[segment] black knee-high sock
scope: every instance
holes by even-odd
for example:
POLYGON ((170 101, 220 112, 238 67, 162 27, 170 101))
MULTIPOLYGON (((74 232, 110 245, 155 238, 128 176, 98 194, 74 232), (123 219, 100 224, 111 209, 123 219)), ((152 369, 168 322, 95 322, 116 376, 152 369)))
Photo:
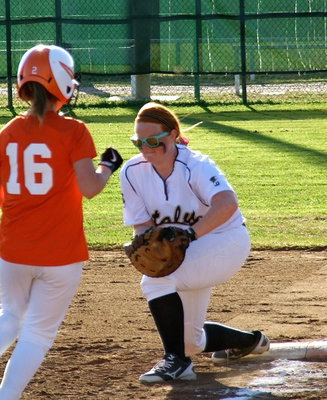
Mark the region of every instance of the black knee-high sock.
POLYGON ((173 353, 179 356, 181 359, 185 359, 184 340, 184 314, 182 302, 177 292, 151 300, 148 304, 163 345, 165 353, 173 353))
POLYGON ((224 325, 212 322, 205 322, 204 328, 206 335, 206 344, 204 352, 212 352, 232 348, 241 348, 248 347, 253 345, 255 340, 255 335, 251 332, 244 331, 235 329, 224 325))

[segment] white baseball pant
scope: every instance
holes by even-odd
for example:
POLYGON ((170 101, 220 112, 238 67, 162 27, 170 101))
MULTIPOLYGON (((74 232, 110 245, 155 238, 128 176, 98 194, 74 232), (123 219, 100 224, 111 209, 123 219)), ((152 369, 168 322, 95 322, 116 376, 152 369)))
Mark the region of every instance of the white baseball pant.
POLYGON ((251 245, 248 230, 243 226, 220 233, 210 233, 190 243, 184 261, 176 271, 166 277, 158 278, 153 278, 143 275, 141 282, 141 287, 147 301, 176 292, 180 295, 184 310, 184 321, 185 353, 189 356, 203 351, 207 342, 203 328, 213 286, 224 283, 239 271, 249 255, 251 245))
POLYGON ((18 400, 22 392, 41 364, 47 352, 52 345, 60 325, 63 320, 78 286, 82 274, 83 262, 63 266, 47 267, 33 266, 10 263, 0 258, 0 297, 1 301, 0 324, 0 357, 18 337, 14 351, 6 367, 0 388, 0 399, 5 400, 18 400))

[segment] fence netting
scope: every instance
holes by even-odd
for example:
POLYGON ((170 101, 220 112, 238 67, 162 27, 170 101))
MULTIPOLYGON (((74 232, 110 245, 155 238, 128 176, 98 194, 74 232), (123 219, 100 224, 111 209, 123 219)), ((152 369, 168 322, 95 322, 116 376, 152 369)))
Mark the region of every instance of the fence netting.
POLYGON ((327 0, 99 0, 95 1, 85 0, 26 0, 16 1, 4 0, 0 6, 0 73, 1 106, 17 101, 15 93, 15 78, 19 61, 25 51, 38 43, 61 45, 73 54, 76 64, 76 72, 81 84, 80 103, 94 104, 120 100, 130 100, 150 96, 155 99, 191 101, 198 100, 223 102, 230 101, 292 101, 297 100, 320 101, 326 99, 327 77, 327 0))

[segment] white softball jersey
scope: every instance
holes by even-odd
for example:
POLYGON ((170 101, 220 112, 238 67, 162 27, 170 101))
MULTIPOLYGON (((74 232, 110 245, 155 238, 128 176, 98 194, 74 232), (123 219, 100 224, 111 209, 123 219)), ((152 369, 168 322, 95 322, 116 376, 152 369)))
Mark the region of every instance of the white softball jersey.
MULTIPOLYGON (((156 225, 173 225, 182 227, 192 225, 200 219, 208 211, 213 195, 226 190, 234 191, 219 167, 208 157, 197 151, 193 151, 182 145, 177 145, 178 152, 172 173, 166 180, 162 179, 150 162, 146 161, 141 153, 135 156, 125 163, 120 173, 124 204, 124 221, 126 225, 137 225, 152 219, 156 225)), ((218 227, 213 231, 218 232, 239 226, 245 221, 239 208, 226 223, 218 227)))

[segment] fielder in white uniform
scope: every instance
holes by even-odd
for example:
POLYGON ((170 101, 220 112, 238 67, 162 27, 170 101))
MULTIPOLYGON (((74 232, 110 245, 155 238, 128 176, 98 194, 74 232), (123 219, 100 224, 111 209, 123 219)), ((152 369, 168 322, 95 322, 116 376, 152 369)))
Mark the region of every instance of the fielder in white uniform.
POLYGON ((250 247, 250 239, 244 218, 238 206, 235 192, 220 169, 211 159, 197 151, 190 150, 187 146, 187 140, 182 137, 178 118, 171 110, 159 104, 149 103, 141 108, 135 120, 135 133, 131 140, 141 152, 125 163, 120 175, 124 202, 124 224, 133 226, 136 234, 142 233, 151 226, 167 226, 172 225, 187 229, 192 228, 196 238, 187 249, 184 261, 176 271, 165 277, 160 278, 142 277, 141 288, 147 300, 164 348, 164 358, 147 373, 140 376, 142 382, 159 382, 174 379, 192 380, 196 378, 192 361, 190 356, 202 352, 213 352, 213 362, 239 358, 252 352, 263 352, 269 348, 269 339, 260 331, 241 331, 217 323, 205 321, 212 288, 216 285, 223 283, 239 271, 249 255, 250 247))

